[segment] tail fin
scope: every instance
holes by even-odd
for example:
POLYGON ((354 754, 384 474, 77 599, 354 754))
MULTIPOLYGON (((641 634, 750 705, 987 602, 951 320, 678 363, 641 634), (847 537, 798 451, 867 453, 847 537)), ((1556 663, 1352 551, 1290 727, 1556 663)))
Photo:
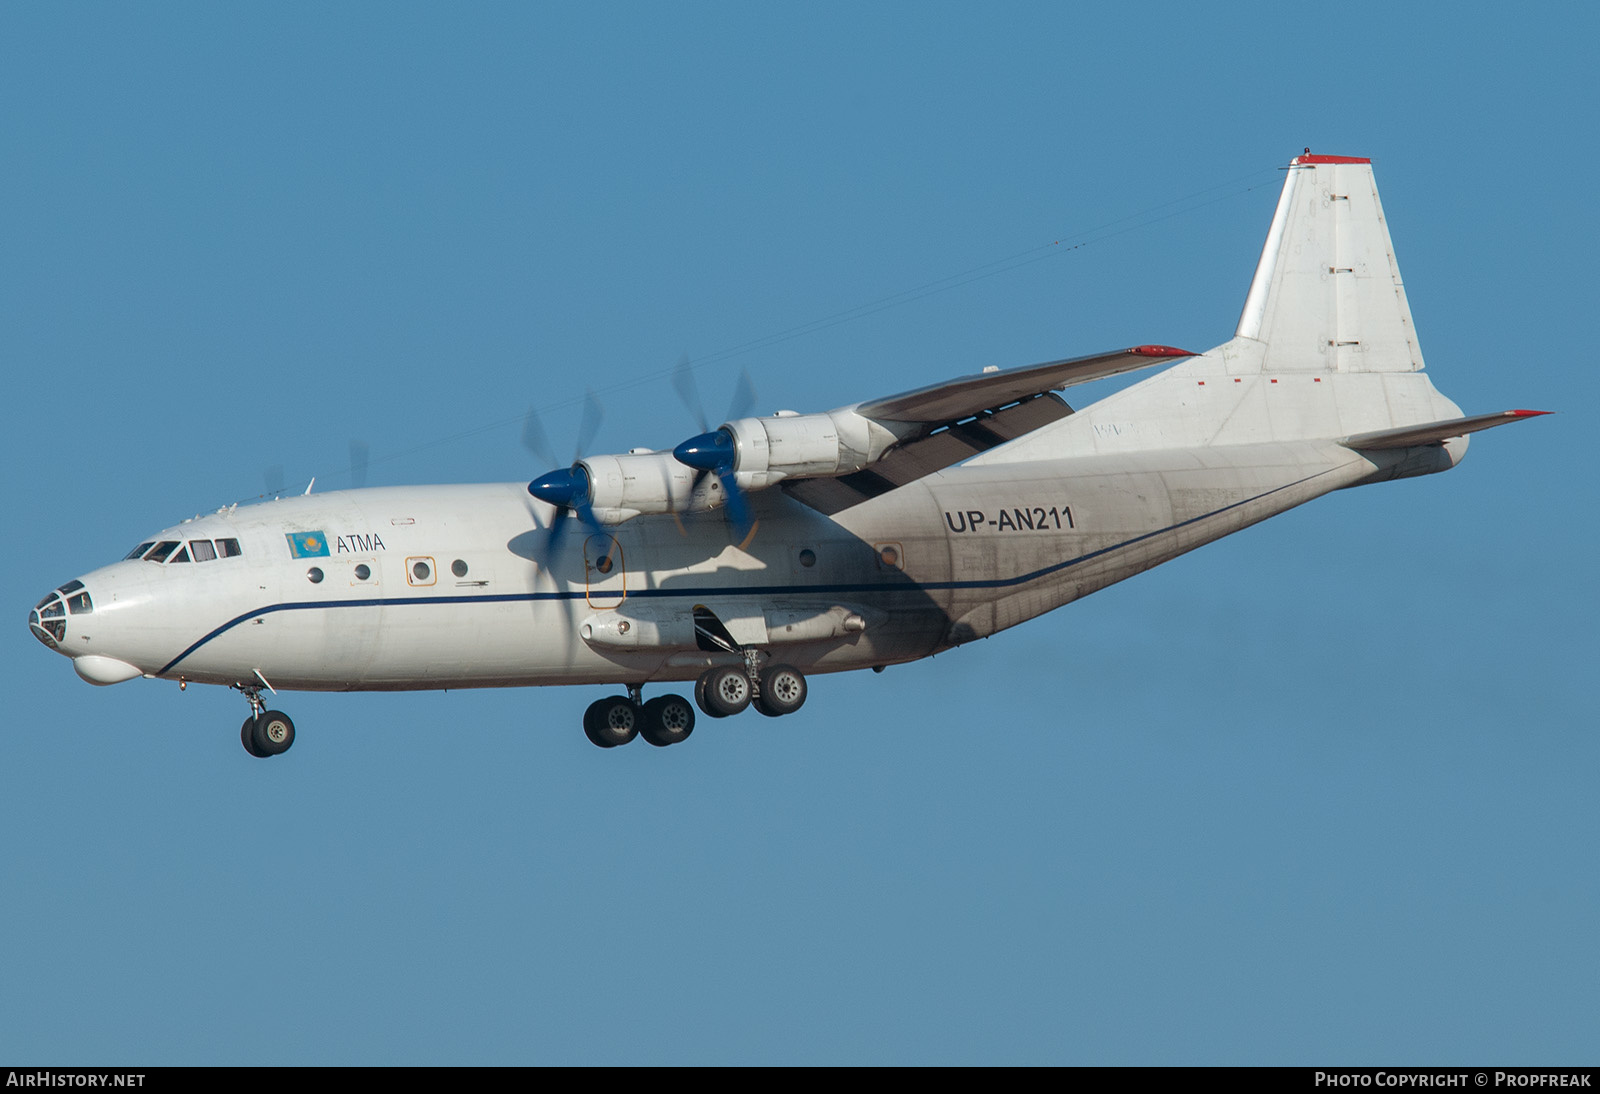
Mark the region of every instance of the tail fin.
POLYGON ((1035 452, 1055 455, 1312 440, 1327 441, 1458 419, 1461 409, 1434 388, 1426 371, 1369 159, 1305 154, 1292 160, 1234 337, 1224 344, 1110 396, 997 451, 992 460, 1026 458, 1035 452))
POLYGON ((1423 370, 1424 364, 1369 159, 1307 154, 1294 158, 1235 335, 1265 345, 1261 371, 1410 372, 1423 370))

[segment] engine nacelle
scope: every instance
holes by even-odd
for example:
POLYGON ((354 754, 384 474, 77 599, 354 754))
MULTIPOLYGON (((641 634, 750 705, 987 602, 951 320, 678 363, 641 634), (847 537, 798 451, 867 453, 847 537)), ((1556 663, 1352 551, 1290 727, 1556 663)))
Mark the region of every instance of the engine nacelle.
POLYGON ((849 407, 825 413, 798 414, 784 411, 769 417, 736 419, 720 427, 733 437, 736 454, 734 465, 739 486, 752 489, 766 488, 788 478, 838 476, 862 470, 883 455, 893 445, 922 428, 915 423, 882 423, 862 416, 849 407))
POLYGON ((677 461, 668 451, 593 456, 578 462, 588 476, 590 504, 597 519, 603 523, 616 524, 642 514, 678 513, 718 508, 724 501, 722 487, 714 476, 701 476, 697 486, 697 471, 677 461))

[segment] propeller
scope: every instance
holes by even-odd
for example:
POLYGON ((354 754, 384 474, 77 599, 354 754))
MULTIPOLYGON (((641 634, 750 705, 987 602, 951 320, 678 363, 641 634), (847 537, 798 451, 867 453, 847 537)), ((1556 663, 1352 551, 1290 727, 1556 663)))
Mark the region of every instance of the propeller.
MULTIPOLYGON (((551 525, 550 548, 552 554, 557 553, 566 533, 569 514, 575 513, 582 524, 598 535, 603 530, 591 507, 589 475, 577 460, 592 443, 599 428, 604 410, 590 389, 586 394, 571 465, 550 471, 531 482, 527 488, 530 495, 557 508, 551 525)), ((535 408, 531 406, 524 421, 522 438, 524 446, 546 463, 556 462, 535 408)))
MULTIPOLYGON (((706 474, 715 474, 723 487, 727 514, 744 539, 750 529, 749 506, 736 478, 737 447, 732 433, 724 428, 711 430, 698 392, 689 358, 681 357, 672 377, 673 386, 701 429, 701 433, 681 443, 673 449, 673 455, 680 463, 697 470, 696 487, 706 474)), ((754 387, 747 369, 741 369, 725 422, 749 416, 756 402, 754 387)))
POLYGON ((367 442, 360 440, 352 440, 349 445, 351 478, 353 487, 359 489, 365 487, 370 459, 370 447, 367 442))

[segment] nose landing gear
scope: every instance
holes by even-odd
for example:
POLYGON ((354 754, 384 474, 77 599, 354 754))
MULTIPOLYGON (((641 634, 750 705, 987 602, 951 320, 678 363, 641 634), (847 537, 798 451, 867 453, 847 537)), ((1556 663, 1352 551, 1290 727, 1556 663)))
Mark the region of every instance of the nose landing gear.
POLYGON ((252 713, 241 726, 241 744, 251 756, 264 759, 284 753, 292 746, 295 736, 295 729, 292 720, 283 712, 264 710, 265 705, 260 696, 260 688, 252 685, 238 688, 250 702, 252 713))

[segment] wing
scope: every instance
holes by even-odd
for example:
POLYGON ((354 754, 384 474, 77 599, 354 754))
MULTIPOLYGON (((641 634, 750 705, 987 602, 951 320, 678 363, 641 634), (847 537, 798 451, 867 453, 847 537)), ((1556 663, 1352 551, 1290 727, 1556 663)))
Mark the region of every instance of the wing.
POLYGON ((881 421, 946 424, 974 416, 982 411, 1012 403, 1038 394, 1192 356, 1192 352, 1161 345, 1143 345, 1094 355, 972 375, 859 404, 854 410, 865 417, 881 421))
POLYGON ((837 476, 802 478, 782 483, 784 493, 829 516, 962 461, 1073 413, 1055 390, 1195 355, 1188 351, 1160 345, 1143 345, 1110 352, 973 375, 856 405, 852 412, 878 422, 908 423, 925 427, 863 469, 837 476))

